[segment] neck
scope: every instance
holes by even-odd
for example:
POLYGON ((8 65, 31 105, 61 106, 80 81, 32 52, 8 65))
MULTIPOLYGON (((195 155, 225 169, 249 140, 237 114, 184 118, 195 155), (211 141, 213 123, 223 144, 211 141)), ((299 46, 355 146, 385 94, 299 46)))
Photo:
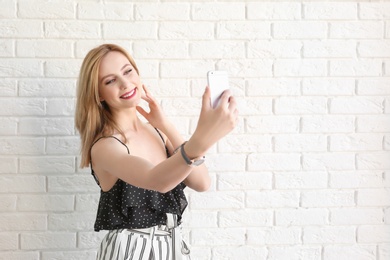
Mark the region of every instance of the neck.
POLYGON ((142 123, 140 119, 138 118, 137 113, 135 108, 131 108, 126 110, 122 110, 114 114, 114 116, 115 120, 120 128, 125 133, 130 131, 131 132, 137 132, 139 129, 142 123))

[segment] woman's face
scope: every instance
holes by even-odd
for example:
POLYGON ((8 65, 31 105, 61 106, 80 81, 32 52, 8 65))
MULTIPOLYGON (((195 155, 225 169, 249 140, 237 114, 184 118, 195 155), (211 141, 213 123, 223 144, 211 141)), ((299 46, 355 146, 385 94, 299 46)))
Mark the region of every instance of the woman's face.
POLYGON ((125 55, 116 51, 111 51, 105 55, 102 59, 99 70, 99 91, 100 101, 105 101, 111 110, 119 110, 124 108, 135 107, 141 101, 142 85, 139 75, 125 55))

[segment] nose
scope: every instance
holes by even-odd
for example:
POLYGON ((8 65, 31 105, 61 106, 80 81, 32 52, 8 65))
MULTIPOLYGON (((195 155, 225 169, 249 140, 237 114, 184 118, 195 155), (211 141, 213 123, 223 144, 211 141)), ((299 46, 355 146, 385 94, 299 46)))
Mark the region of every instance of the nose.
POLYGON ((120 80, 120 85, 122 89, 126 89, 130 87, 131 84, 129 80, 124 77, 123 76, 120 80))

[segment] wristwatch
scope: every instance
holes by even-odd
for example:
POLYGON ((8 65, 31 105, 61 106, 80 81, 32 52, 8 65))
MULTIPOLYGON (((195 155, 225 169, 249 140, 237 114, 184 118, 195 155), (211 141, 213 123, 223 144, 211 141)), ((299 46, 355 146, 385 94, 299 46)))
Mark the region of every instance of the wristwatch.
POLYGON ((185 152, 184 147, 184 146, 186 143, 185 141, 180 147, 182 158, 186 161, 187 165, 188 165, 192 167, 201 165, 205 160, 205 156, 198 157, 193 159, 190 159, 185 152))

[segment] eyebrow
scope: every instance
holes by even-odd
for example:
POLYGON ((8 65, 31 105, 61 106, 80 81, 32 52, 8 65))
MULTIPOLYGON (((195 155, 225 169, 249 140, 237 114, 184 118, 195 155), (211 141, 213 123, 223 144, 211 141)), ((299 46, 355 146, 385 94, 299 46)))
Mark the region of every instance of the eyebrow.
MULTIPOLYGON (((105 78, 106 78, 113 75, 114 74, 109 74, 101 78, 100 82, 103 82, 105 78)), ((131 66, 131 64, 130 63, 126 63, 120 70, 122 71, 123 69, 129 66, 131 66)))

